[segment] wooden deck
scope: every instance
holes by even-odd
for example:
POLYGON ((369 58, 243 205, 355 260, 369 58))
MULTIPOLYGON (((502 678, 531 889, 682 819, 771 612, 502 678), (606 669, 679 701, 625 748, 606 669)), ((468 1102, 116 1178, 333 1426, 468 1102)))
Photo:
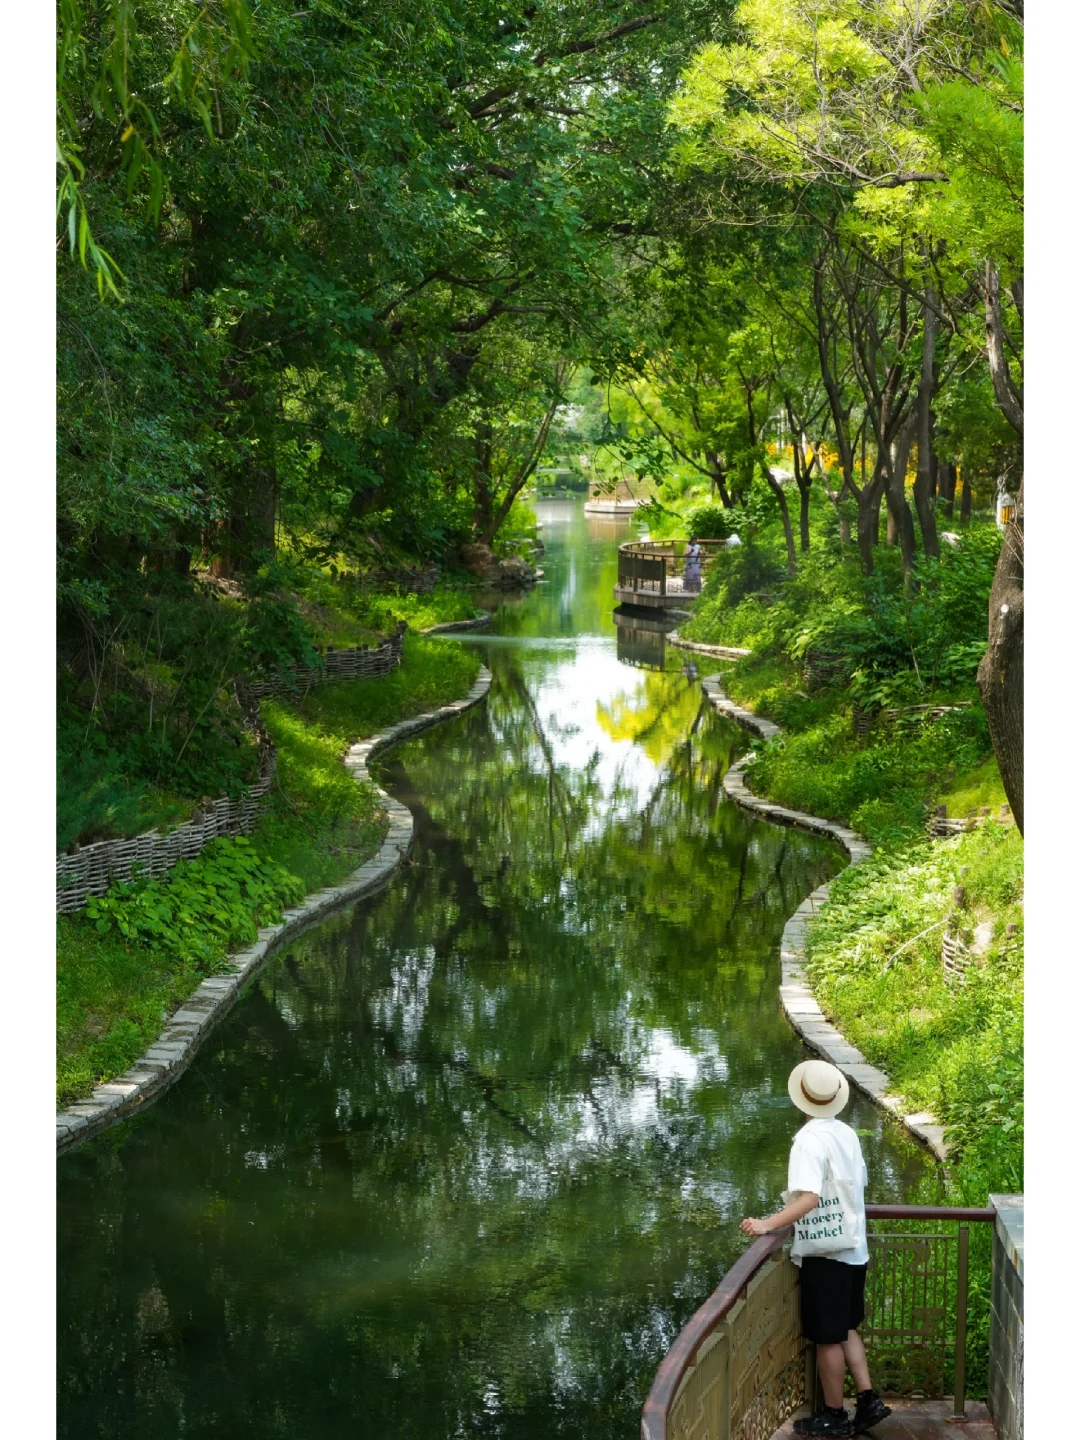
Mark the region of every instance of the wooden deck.
POLYGON ((654 609, 676 609, 685 611, 688 605, 698 598, 701 592, 700 588, 690 591, 684 590, 682 576, 675 575, 666 577, 665 593, 661 594, 658 586, 647 588, 642 585, 636 589, 629 585, 615 585, 614 596, 617 604, 654 609))
MULTIPOLYGON (((871 1440, 997 1440, 997 1433, 986 1407, 981 1402, 967 1401, 964 1420, 951 1420, 952 1403, 945 1400, 912 1400, 887 1398, 894 1413, 867 1433, 871 1440)), ((793 1417, 775 1432, 771 1440, 794 1440, 793 1417)), ((847 1401, 849 1417, 853 1410, 853 1401, 847 1401)), ((807 1411, 804 1406, 796 1415, 805 1415, 807 1411)))

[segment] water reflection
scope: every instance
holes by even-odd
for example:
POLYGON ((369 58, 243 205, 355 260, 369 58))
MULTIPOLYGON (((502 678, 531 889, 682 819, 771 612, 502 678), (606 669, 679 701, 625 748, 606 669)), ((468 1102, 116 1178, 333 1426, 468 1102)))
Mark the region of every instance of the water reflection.
MULTIPOLYGON (((735 1222, 777 1202, 794 1121, 783 1083, 800 1050, 778 1011, 776 943, 784 917, 839 861, 821 839, 760 824, 725 801, 720 780, 742 738, 700 705, 700 690, 676 669, 640 672, 619 663, 610 611, 614 545, 592 540, 577 505, 547 531, 549 583, 497 618, 502 638, 478 639, 495 676, 487 705, 391 754, 383 775, 417 816, 414 860, 382 898, 326 923, 268 968, 179 1085, 145 1114, 60 1162, 60 1435, 75 1437, 195 1436, 584 1437, 633 1437, 641 1399, 665 1346, 743 1246, 735 1222)), ((922 1155, 857 1101, 875 1199, 900 1198, 924 1169, 922 1155)))

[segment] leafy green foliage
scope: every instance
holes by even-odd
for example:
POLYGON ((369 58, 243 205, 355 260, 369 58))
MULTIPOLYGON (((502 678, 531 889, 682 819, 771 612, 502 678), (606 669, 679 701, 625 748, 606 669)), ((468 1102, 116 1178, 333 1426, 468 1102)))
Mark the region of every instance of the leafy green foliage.
POLYGON ((897 550, 881 556, 872 575, 864 576, 852 547, 841 544, 836 513, 816 502, 811 511, 812 546, 793 577, 785 573, 782 539, 775 515, 759 525, 740 548, 723 554, 710 573, 695 614, 682 630, 688 639, 748 646, 760 657, 769 654, 801 665, 816 655, 834 663, 834 685, 845 685, 852 698, 869 708, 921 702, 933 696, 972 696, 978 663, 985 650, 986 608, 1000 545, 999 531, 984 518, 965 526, 957 544, 944 546, 940 560, 917 558, 909 581, 905 583, 897 550))
MULTIPOLYGON (((853 735, 850 718, 841 708, 800 732, 779 737, 764 747, 750 777, 753 788, 798 809, 848 822, 876 843, 896 843, 919 833, 926 819, 927 807, 956 775, 974 767, 989 751, 989 736, 984 716, 976 709, 953 712, 908 734, 881 733, 866 745, 853 735)), ((732 685, 732 693, 739 697, 739 686, 732 685)))
POLYGON ((185 818, 190 808, 186 803, 157 794, 133 779, 129 767, 100 731, 86 726, 85 717, 69 712, 61 714, 58 732, 57 765, 56 842, 58 851, 65 851, 72 842, 127 835, 185 818))
POLYGON ((240 636, 240 658, 245 670, 276 670, 295 662, 307 665, 316 664, 319 659, 311 626, 301 614, 295 596, 284 587, 290 571, 269 556, 268 563, 246 574, 244 582, 245 603, 240 636))
POLYGON ((720 506, 707 504, 698 506, 689 512, 686 518, 687 532, 701 539, 726 539, 732 533, 733 525, 731 515, 720 506))
POLYGON ((304 885, 275 862, 262 856, 253 842, 240 838, 215 841, 193 860, 180 862, 166 877, 113 886, 104 896, 91 899, 85 913, 60 918, 57 927, 57 1101, 63 1104, 86 1094, 94 1084, 117 1075, 134 1061, 174 1007, 232 950, 255 941, 258 926, 276 922, 283 908, 303 897, 304 885))
POLYGON ((182 959, 209 964, 228 949, 255 942, 258 925, 277 922, 282 908, 301 899, 304 892, 301 883, 273 861, 262 859, 250 840, 241 837, 213 841, 196 859, 180 861, 162 880, 140 879, 112 886, 104 896, 89 898, 86 915, 102 935, 113 929, 126 938, 174 952, 182 959))
POLYGON ((881 1064, 912 1109, 929 1108, 941 1117, 958 1160, 991 1177, 991 1189, 1022 1189, 1023 1103, 1023 861, 1022 843, 1015 829, 990 823, 971 834, 882 854, 841 874, 809 933, 809 975, 825 1010, 873 1063, 881 1064), (940 952, 943 923, 953 908, 952 888, 963 883, 972 924, 984 916, 993 929, 989 947, 961 985, 945 981, 940 952))
POLYGON ((386 677, 320 688, 307 696, 306 716, 285 702, 265 702, 261 711, 278 749, 277 781, 268 808, 250 840, 217 841, 192 862, 183 862, 161 881, 114 887, 82 914, 58 921, 58 1099, 68 1101, 132 1063, 170 1010, 228 950, 250 942, 258 926, 309 891, 341 881, 375 853, 385 832, 385 816, 373 785, 357 783, 340 762, 348 744, 398 719, 458 698, 474 680, 480 664, 473 653, 457 645, 407 636, 403 668, 386 677))

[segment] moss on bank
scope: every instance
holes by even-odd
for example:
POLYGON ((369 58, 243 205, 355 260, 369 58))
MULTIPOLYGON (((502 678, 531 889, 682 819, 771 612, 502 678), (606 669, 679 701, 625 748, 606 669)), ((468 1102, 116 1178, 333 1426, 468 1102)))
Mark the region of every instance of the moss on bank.
POLYGON ((180 873, 189 894, 213 893, 216 924, 198 911, 189 919, 177 900, 176 873, 153 885, 113 888, 107 913, 96 922, 85 913, 59 918, 57 925, 57 1103, 69 1103, 128 1067, 154 1037, 169 1014, 258 925, 271 921, 274 903, 287 902, 292 888, 300 895, 340 881, 378 850, 386 828, 375 787, 356 783, 340 764, 347 746, 399 720, 460 698, 480 670, 477 655, 454 643, 408 635, 402 668, 385 677, 320 687, 294 705, 279 700, 262 708, 279 752, 278 779, 270 806, 249 842, 221 841, 214 856, 205 854, 180 873), (267 880, 260 897, 228 881, 232 856, 243 855, 246 844, 255 855, 259 877, 267 880), (169 923, 154 916, 169 911, 169 923))

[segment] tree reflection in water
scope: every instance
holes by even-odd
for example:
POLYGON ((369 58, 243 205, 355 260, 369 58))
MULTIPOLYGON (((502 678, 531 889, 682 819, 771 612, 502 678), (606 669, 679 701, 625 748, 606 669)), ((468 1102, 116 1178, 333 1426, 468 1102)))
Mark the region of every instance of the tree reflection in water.
MULTIPOLYGON (((776 1202, 794 1122, 784 1084, 799 1051, 778 1010, 776 945, 784 918, 840 861, 821 839, 757 823, 724 800, 720 780, 742 738, 700 705, 700 690, 680 675, 618 669, 611 636, 565 647, 490 644, 494 682, 487 705, 391 754, 384 780, 416 813, 414 860, 383 896, 320 927, 268 968, 182 1082, 145 1115, 64 1158, 60 1178, 60 1435, 76 1437, 457 1437, 630 1437, 654 1367, 679 1327, 742 1248, 735 1222, 776 1202)), ((923 1172, 922 1156, 858 1102, 875 1199, 900 1198, 923 1172)))

